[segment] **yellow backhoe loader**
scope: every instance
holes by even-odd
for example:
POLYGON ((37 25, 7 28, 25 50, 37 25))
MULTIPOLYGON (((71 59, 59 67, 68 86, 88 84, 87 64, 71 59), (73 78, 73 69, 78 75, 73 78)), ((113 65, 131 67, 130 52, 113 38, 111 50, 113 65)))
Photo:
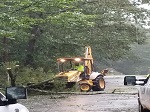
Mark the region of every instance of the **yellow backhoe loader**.
MULTIPOLYGON (((89 46, 85 47, 85 55, 84 57, 66 58, 61 58, 57 59, 58 63, 59 72, 56 76, 55 78, 62 79, 65 81, 67 81, 67 85, 70 86, 75 85, 73 84, 78 83, 81 91, 87 92, 92 90, 95 91, 103 91, 105 88, 105 84, 104 75, 109 71, 107 70, 103 70, 103 71, 99 73, 100 72, 94 72, 93 61, 92 53, 91 48, 92 47, 89 46), (83 70, 74 69, 76 68, 74 67, 76 64, 77 62, 79 66, 80 65, 83 66, 83 70)), ((81 67, 79 68, 81 69, 81 67)))
POLYGON ((85 56, 83 57, 65 58, 61 58, 57 59, 59 72, 54 78, 55 79, 49 79, 45 81, 41 82, 37 84, 33 83, 28 83, 27 88, 33 89, 48 90, 53 88, 54 87, 54 83, 53 82, 57 79, 62 81, 66 81, 64 82, 67 83, 67 87, 69 88, 74 87, 72 86, 76 84, 79 85, 80 90, 86 92, 93 90, 94 91, 103 91, 105 88, 105 82, 104 78, 103 78, 108 71, 109 70, 103 70, 99 73, 100 72, 95 72, 94 69, 93 64, 93 60, 91 48, 92 47, 89 46, 85 47, 85 56), (78 69, 77 67, 76 65, 78 65, 78 69))

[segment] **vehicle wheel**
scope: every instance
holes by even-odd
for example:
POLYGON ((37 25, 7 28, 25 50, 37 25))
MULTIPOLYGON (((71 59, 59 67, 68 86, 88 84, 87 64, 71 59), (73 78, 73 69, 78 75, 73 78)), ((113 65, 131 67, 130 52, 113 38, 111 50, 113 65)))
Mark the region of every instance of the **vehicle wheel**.
POLYGON ((92 88, 93 91, 103 91, 105 88, 105 81, 103 77, 101 76, 97 77, 94 81, 94 86, 92 88))
POLYGON ((150 112, 150 110, 144 109, 143 108, 143 107, 139 101, 139 112, 150 112))
POLYGON ((134 82, 131 84, 134 86, 137 84, 134 82))
POLYGON ((91 85, 87 83, 82 83, 81 85, 80 83, 80 88, 81 92, 89 92, 91 89, 91 85))
POLYGON ((66 87, 69 88, 73 88, 74 85, 75 87, 76 82, 67 82, 66 87))
POLYGON ((124 85, 127 85, 126 77, 124 77, 124 85))

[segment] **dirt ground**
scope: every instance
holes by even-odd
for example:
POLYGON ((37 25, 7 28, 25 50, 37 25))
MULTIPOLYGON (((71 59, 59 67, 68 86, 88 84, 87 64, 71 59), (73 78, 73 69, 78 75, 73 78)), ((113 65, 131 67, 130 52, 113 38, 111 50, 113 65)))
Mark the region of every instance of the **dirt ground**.
POLYGON ((29 110, 31 112, 138 112, 137 92, 137 90, 138 86, 124 86, 123 83, 123 77, 125 76, 106 76, 105 79, 106 83, 106 87, 105 91, 101 92, 91 92, 84 94, 80 93, 71 95, 69 94, 65 95, 53 96, 48 95, 44 96, 45 95, 38 96, 30 97, 29 96, 27 100, 21 100, 20 102, 26 106, 29 110))

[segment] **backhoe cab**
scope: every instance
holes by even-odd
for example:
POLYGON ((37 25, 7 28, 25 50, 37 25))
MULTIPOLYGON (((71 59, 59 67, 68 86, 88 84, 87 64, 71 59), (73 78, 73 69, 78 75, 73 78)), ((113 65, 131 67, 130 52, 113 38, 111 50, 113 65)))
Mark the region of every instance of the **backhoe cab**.
POLYGON ((81 91, 87 92, 91 90, 92 89, 94 91, 103 91, 105 88, 105 82, 103 77, 108 71, 109 70, 104 70, 100 73, 98 72, 94 72, 93 61, 91 50, 91 47, 87 46, 89 47, 85 47, 85 57, 66 58, 60 58, 57 60, 58 62, 59 73, 56 76, 56 78, 63 79, 65 81, 67 81, 68 85, 75 85, 73 84, 78 83, 81 91), (74 69, 76 64, 77 63, 82 66, 83 66, 83 70, 74 69))
POLYGON ((89 65, 91 63, 92 65, 91 59, 84 58, 80 57, 76 58, 62 58, 58 59, 58 65, 59 71, 60 73, 55 76, 61 78, 62 78, 66 80, 68 82, 78 82, 80 80, 88 79, 89 77, 89 69, 86 65, 85 67, 85 61, 89 61, 89 65), (76 66, 80 67, 78 70, 76 66))

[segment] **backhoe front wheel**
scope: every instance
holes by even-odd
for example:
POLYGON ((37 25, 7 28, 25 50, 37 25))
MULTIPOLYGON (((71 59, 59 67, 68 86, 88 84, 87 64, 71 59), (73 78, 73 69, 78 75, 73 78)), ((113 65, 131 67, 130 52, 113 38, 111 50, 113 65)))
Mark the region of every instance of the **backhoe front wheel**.
POLYGON ((93 91, 103 91, 105 88, 105 81, 103 77, 101 76, 98 77, 93 81, 94 85, 92 88, 93 91))
POLYGON ((91 85, 87 83, 82 83, 81 85, 80 83, 80 88, 81 92, 89 92, 91 89, 91 85))

